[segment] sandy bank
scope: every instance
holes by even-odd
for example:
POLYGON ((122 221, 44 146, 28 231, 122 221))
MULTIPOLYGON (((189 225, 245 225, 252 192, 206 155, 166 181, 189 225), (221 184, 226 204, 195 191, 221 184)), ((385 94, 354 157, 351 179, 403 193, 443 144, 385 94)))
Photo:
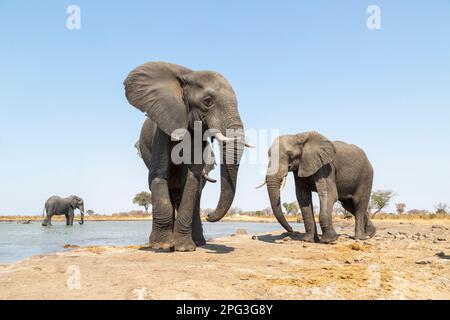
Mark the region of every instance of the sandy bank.
POLYGON ((124 247, 99 247, 79 248, 69 252, 34 257, 11 265, 0 265, 0 299, 213 299, 450 299, 450 221, 433 222, 423 221, 375 221, 379 231, 377 237, 364 242, 356 242, 347 236, 353 234, 353 223, 340 221, 341 237, 335 245, 311 244, 292 239, 285 234, 279 233, 260 235, 252 239, 252 235, 242 235, 218 239, 192 253, 177 253, 155 252, 138 246, 124 247), (80 271, 80 289, 70 289, 77 283, 76 270, 80 271))

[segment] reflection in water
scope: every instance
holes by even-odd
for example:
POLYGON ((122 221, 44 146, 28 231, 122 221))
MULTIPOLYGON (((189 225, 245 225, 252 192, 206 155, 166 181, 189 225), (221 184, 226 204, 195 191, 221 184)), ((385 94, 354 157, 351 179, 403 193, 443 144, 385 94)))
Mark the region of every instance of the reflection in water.
MULTIPOLYGON (((35 255, 64 251, 64 245, 68 244, 81 246, 102 245, 115 245, 119 246, 134 245, 144 245, 148 242, 152 221, 114 221, 88 222, 84 225, 77 225, 69 228, 62 222, 54 222, 52 227, 48 228, 42 227, 38 221, 30 224, 0 223, 0 263, 12 262, 35 255)), ((239 228, 244 228, 250 235, 284 230, 278 223, 221 222, 213 223, 204 222, 203 226, 205 237, 209 239, 231 235, 239 228)), ((231 249, 210 246, 205 248, 212 253, 221 254, 231 249)), ((302 224, 292 224, 295 230, 303 230, 302 224)))

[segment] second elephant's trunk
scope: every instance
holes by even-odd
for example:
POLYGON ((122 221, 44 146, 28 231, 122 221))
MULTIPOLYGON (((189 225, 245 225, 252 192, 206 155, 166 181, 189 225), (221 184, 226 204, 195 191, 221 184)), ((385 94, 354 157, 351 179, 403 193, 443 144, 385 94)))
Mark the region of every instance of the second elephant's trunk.
POLYGON ((282 179, 275 177, 267 176, 266 179, 267 184, 267 188, 272 209, 275 216, 277 220, 288 232, 292 232, 293 230, 286 220, 283 214, 281 206, 280 193, 280 188, 282 179))

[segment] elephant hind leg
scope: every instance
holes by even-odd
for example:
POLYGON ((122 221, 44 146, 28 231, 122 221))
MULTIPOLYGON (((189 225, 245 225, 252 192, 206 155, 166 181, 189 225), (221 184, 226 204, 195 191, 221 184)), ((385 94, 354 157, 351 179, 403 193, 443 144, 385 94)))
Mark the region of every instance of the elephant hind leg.
POLYGON ((376 233, 376 229, 370 219, 368 211, 368 207, 370 199, 370 192, 365 192, 364 190, 363 194, 355 195, 353 201, 355 209, 355 239, 365 239, 373 237, 376 233))

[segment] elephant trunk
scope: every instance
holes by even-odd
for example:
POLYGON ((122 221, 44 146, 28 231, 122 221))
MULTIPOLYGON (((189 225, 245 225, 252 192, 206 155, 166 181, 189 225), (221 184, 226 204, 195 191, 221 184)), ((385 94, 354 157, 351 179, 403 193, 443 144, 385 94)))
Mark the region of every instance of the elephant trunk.
POLYGON ((243 126, 239 119, 238 124, 233 126, 233 130, 237 133, 233 141, 226 142, 222 144, 221 153, 222 159, 220 167, 221 181, 221 191, 219 201, 215 211, 207 216, 207 221, 212 222, 216 222, 222 219, 226 214, 231 206, 235 196, 236 191, 237 177, 239 168, 239 164, 243 153, 245 138, 244 140, 243 126))
POLYGON ((292 232, 293 230, 286 220, 282 212, 280 196, 281 179, 275 176, 267 176, 266 179, 267 184, 267 188, 272 209, 277 220, 288 232, 292 232))
POLYGON ((81 215, 81 222, 80 220, 79 224, 84 224, 84 206, 82 206, 79 208, 81 215))

